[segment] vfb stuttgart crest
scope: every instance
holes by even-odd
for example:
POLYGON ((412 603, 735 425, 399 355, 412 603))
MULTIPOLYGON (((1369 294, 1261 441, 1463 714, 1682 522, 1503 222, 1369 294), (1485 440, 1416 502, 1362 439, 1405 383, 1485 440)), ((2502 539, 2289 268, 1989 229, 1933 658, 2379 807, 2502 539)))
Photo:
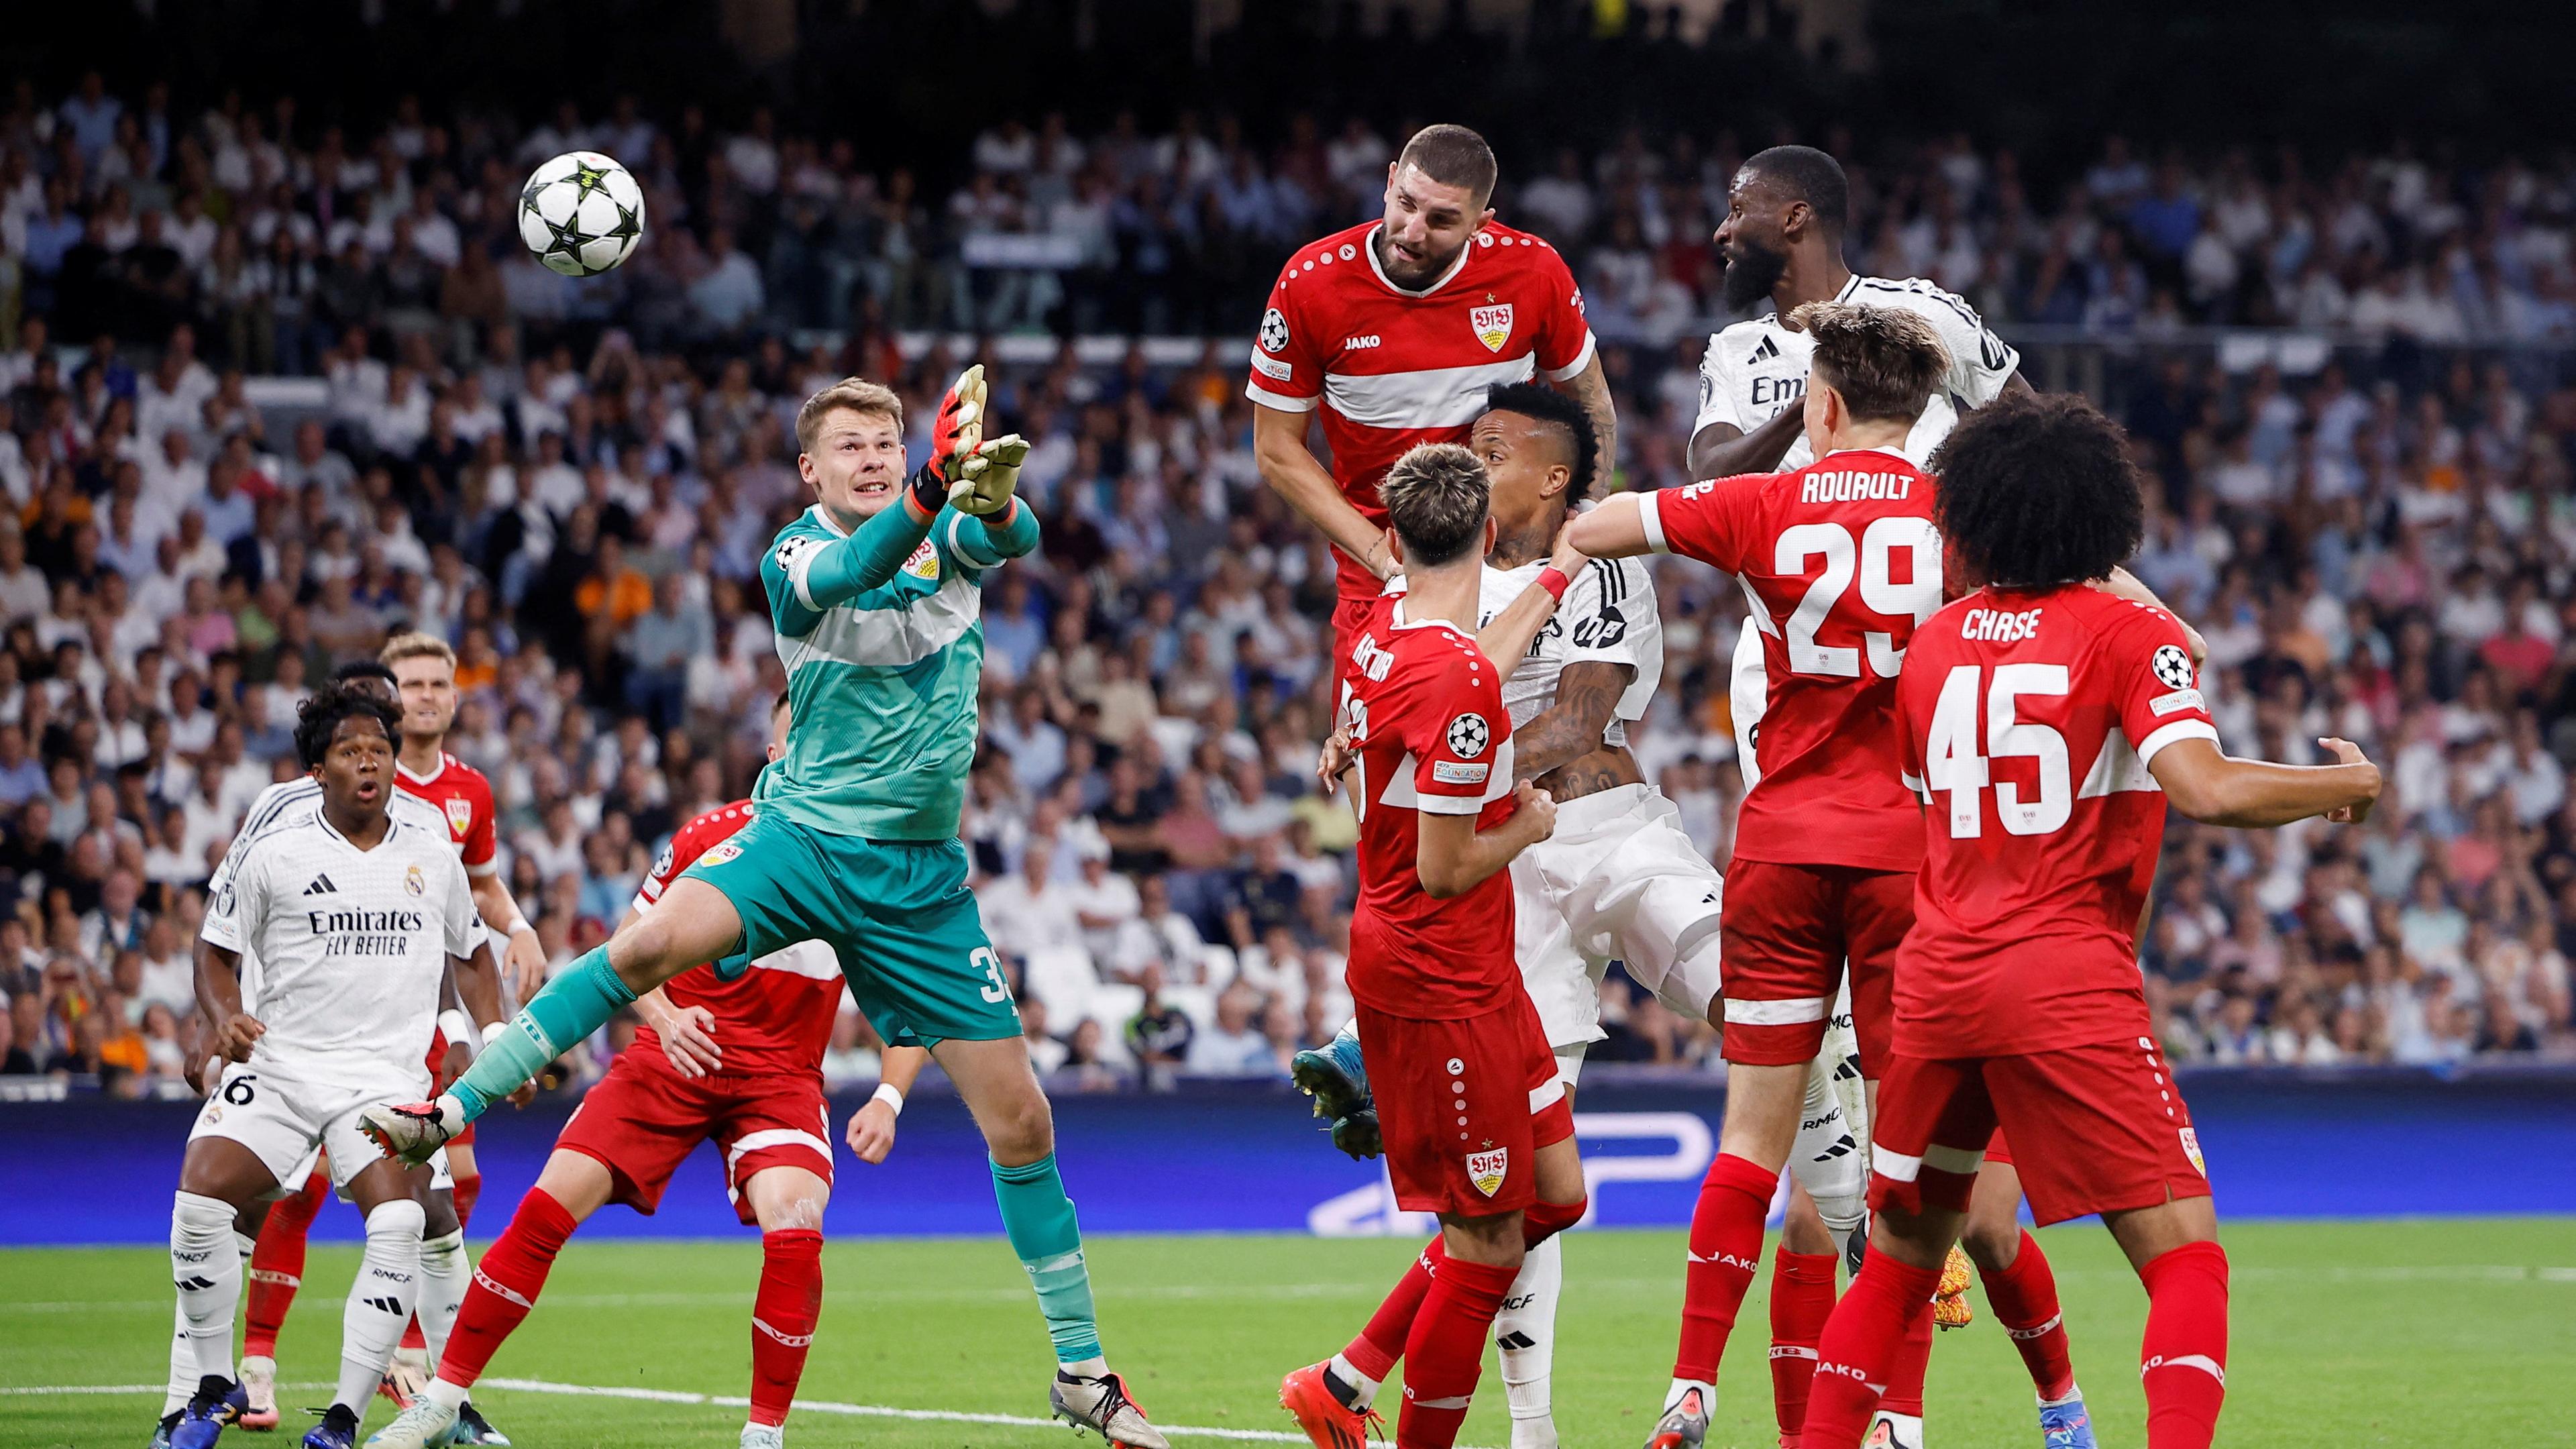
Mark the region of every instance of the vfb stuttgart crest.
POLYGON ((1471 327, 1480 342, 1491 351, 1499 353, 1509 339, 1513 328, 1514 310, 1510 303, 1471 307, 1470 316, 1471 327))
POLYGON ((926 539, 907 561, 902 572, 929 581, 935 581, 939 578, 940 566, 936 548, 926 539))
POLYGON ((1495 1195, 1505 1180, 1508 1170, 1508 1148, 1494 1148, 1490 1150, 1468 1153, 1465 1159, 1470 1181, 1488 1199, 1495 1195))
POLYGON ((444 803, 444 809, 454 839, 460 841, 465 839, 472 825, 473 809, 470 800, 460 797, 450 797, 444 803))

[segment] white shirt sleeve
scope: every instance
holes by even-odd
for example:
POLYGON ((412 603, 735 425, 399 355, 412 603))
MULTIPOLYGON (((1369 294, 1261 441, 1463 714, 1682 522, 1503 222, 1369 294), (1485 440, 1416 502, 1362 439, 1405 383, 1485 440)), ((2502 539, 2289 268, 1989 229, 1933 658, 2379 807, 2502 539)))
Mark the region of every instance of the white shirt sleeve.
POLYGON ((442 923, 445 933, 447 954, 459 958, 469 957, 481 941, 480 923, 475 908, 468 878, 461 863, 451 851, 441 851, 446 867, 443 877, 442 923))
MULTIPOLYGON (((1600 661, 1637 667, 1635 621, 1628 611, 1638 603, 1636 577, 1643 572, 1627 560, 1607 559, 1590 561, 1577 573, 1560 605, 1557 617, 1566 632, 1565 664, 1600 661)), ((1651 595, 1647 595, 1643 605, 1651 610, 1651 595)))
POLYGON ((200 939, 237 955, 249 954, 250 944, 258 940, 266 913, 266 854, 244 846, 228 853, 221 873, 210 884, 200 939))
MULTIPOLYGON (((1947 389, 1970 407, 1982 407, 1998 396, 2019 365, 2019 353, 1984 325, 1977 312, 1962 299, 1926 281, 1915 280, 1902 293, 1916 310, 1933 324, 1951 358, 1947 389)), ((1865 291, 1856 301, 1877 300, 1865 291)))
POLYGON ((1711 334, 1699 370, 1699 403, 1691 431, 1693 437, 1713 423, 1723 423, 1733 426, 1741 433, 1751 431, 1737 409, 1732 389, 1723 375, 1723 364, 1720 346, 1721 334, 1711 334))

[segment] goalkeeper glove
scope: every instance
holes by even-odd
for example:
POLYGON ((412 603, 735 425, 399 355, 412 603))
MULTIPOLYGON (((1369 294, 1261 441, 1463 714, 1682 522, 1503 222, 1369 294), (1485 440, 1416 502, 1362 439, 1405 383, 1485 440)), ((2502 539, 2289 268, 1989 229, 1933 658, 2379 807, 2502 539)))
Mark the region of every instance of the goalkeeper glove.
POLYGON ((962 481, 961 466, 977 452, 987 400, 987 388, 981 363, 968 367, 948 389, 935 416, 929 458, 907 479, 907 504, 925 522, 934 517, 962 481))
POLYGON ((947 501, 962 512, 991 520, 1006 514, 1012 505, 1017 478, 1031 446, 1023 437, 1013 434, 982 441, 971 455, 960 461, 958 480, 947 493, 947 501))

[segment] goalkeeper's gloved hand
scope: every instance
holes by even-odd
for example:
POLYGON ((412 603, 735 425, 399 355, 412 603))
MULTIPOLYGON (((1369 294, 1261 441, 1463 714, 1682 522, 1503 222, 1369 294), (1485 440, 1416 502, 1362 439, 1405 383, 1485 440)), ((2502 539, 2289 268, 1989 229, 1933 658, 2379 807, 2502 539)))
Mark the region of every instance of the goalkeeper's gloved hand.
POLYGON ((1017 478, 1032 446, 1016 433, 982 441, 972 455, 961 461, 958 480, 949 490, 946 501, 963 512, 983 518, 996 518, 1007 513, 1012 505, 1017 478))
POLYGON ((968 367, 947 390, 934 421, 929 458, 907 480, 907 504, 924 522, 934 517, 961 482, 961 467, 978 449, 987 401, 987 387, 981 363, 968 367))

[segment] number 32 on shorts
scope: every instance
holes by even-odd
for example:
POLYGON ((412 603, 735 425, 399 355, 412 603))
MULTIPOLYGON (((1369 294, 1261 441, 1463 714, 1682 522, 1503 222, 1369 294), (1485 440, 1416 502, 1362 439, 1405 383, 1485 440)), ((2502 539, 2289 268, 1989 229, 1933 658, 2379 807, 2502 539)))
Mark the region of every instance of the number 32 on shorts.
POLYGON ((987 978, 987 984, 980 989, 981 998, 988 1003, 999 1004, 1011 1001, 1011 993, 997 953, 988 946, 976 948, 970 955, 970 968, 980 968, 987 978))

